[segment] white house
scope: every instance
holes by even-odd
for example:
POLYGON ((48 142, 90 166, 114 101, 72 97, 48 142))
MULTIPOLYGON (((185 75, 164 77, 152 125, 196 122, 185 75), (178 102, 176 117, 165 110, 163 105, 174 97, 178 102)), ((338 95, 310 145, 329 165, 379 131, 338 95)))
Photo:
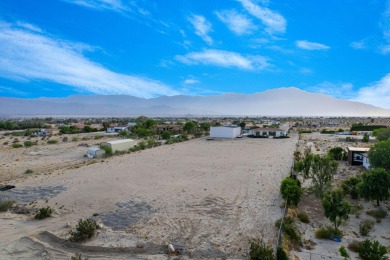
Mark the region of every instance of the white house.
POLYGON ((249 131, 249 135, 251 135, 255 137, 267 137, 271 136, 276 137, 282 137, 287 135, 287 131, 277 128, 256 128, 249 131))
POLYGON ((107 128, 106 132, 109 133, 113 133, 123 131, 127 131, 128 129, 128 127, 126 126, 117 126, 115 127, 111 127, 107 128))
POLYGON ((213 138, 236 138, 241 135, 241 127, 240 127, 236 125, 226 125, 222 126, 212 127, 210 129, 210 137, 213 138))

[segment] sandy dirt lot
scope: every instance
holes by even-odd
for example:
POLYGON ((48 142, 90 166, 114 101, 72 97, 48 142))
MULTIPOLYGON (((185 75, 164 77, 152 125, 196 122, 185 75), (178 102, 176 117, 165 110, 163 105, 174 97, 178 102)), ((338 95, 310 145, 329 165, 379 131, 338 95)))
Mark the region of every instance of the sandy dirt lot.
POLYGON ((52 174, 19 180, 16 188, 1 193, 2 197, 12 199, 29 208, 37 208, 48 205, 55 210, 54 218, 38 221, 32 219, 32 215, 17 214, 9 212, 0 214, 1 221, 4 227, 0 235, 0 259, 9 259, 13 257, 35 259, 67 259, 76 252, 82 252, 94 259, 121 259, 130 258, 165 259, 165 248, 168 243, 175 243, 183 248, 183 257, 206 258, 245 258, 248 250, 248 238, 262 237, 274 246, 276 237, 275 222, 281 216, 279 186, 281 180, 289 174, 298 137, 293 135, 290 139, 251 139, 247 138, 221 141, 210 141, 199 139, 171 145, 166 145, 130 154, 100 160, 93 164, 81 166, 76 169, 55 170, 52 174), (78 247, 66 244, 62 239, 69 238, 69 232, 80 218, 93 218, 103 225, 99 235, 94 239, 78 247), (50 238, 50 234, 42 234, 43 231, 49 231, 60 239, 50 238))
POLYGON ((27 177, 25 171, 29 169, 33 171, 32 176, 52 173, 56 170, 63 170, 81 166, 85 163, 91 163, 91 161, 84 157, 88 148, 84 146, 79 145, 86 144, 90 146, 97 146, 100 142, 110 141, 117 138, 115 135, 102 133, 98 133, 87 133, 75 135, 66 135, 46 137, 43 141, 41 137, 19 137, 5 136, 0 141, 0 184, 8 181, 27 177), (37 142, 37 144, 30 147, 12 148, 12 144, 17 139, 21 145, 26 141, 37 142), (57 141, 57 144, 48 144, 48 139, 57 141), (65 143, 63 140, 64 137, 68 139, 65 143), (78 141, 72 141, 72 139, 77 140, 78 141))

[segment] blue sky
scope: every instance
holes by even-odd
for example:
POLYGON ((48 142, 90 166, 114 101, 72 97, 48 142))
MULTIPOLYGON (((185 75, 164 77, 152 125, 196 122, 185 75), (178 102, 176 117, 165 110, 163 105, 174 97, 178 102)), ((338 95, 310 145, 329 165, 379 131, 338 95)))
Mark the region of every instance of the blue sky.
POLYGON ((210 1, 188 0, 165 1, 95 0, 1 0, 0 5, 0 96, 29 98, 34 97, 61 97, 77 94, 124 94, 147 98, 165 95, 214 95, 228 92, 253 93, 275 88, 294 86, 307 91, 324 93, 335 97, 363 102, 390 109, 390 0, 337 0, 321 1, 305 0, 287 1, 265 0, 232 0, 210 1))

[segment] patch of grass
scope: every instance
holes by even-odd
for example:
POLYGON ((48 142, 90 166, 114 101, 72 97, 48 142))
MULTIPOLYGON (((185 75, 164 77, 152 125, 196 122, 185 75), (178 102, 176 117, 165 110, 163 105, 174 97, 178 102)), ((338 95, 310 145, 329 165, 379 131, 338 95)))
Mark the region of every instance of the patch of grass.
POLYGON ((19 148, 23 147, 23 145, 19 143, 13 143, 12 146, 14 148, 19 148))
POLYGON ((249 241, 250 245, 249 255, 249 259, 254 260, 262 259, 263 260, 274 260, 275 258, 273 251, 273 249, 267 245, 261 240, 257 239, 255 239, 249 241))
POLYGON ((352 241, 352 242, 348 244, 348 249, 353 252, 357 253, 361 249, 362 245, 363 242, 362 242, 356 240, 352 241))
MULTIPOLYGON (((295 224, 294 218, 289 216, 287 216, 284 218, 283 227, 283 233, 287 238, 287 239, 293 243, 295 243, 300 242, 301 238, 301 234, 295 224)), ((276 221, 275 225, 278 229, 280 227, 280 223, 281 219, 277 221, 276 221)))
POLYGON ((304 223, 310 223, 310 221, 309 217, 307 213, 303 211, 299 211, 298 215, 297 216, 300 221, 304 223))
POLYGON ((362 236, 367 236, 374 226, 375 223, 373 221, 369 220, 362 220, 359 224, 359 231, 362 236))
POLYGON ((105 136, 101 135, 96 135, 94 138, 96 140, 101 139, 105 136))
POLYGON ((34 145, 36 145, 36 143, 31 141, 24 141, 23 145, 24 143, 24 147, 30 147, 34 145))
POLYGON ((39 212, 35 215, 35 219, 39 220, 48 218, 52 216, 52 210, 49 206, 45 208, 41 208, 37 211, 39 212))
POLYGON ((101 215, 98 213, 93 213, 94 218, 95 217, 101 215))
POLYGON ((371 210, 366 211, 366 214, 375 218, 378 223, 382 221, 380 220, 384 218, 387 216, 387 212, 383 209, 381 208, 377 208, 379 209, 371 210))
POLYGON ((88 240, 96 236, 97 234, 97 229, 99 229, 99 225, 97 224, 95 220, 88 219, 84 220, 80 219, 76 227, 76 231, 71 231, 71 235, 69 240, 72 242, 83 242, 88 240))
POLYGON ((340 230, 337 230, 332 227, 328 227, 330 226, 326 227, 322 227, 315 230, 315 237, 319 239, 329 239, 333 236, 342 237, 343 234, 342 233, 340 230))
POLYGON ((54 144, 58 143, 58 141, 53 139, 50 139, 46 142, 49 144, 54 144))
POLYGON ((4 201, 0 202, 0 212, 5 212, 9 210, 13 205, 16 202, 12 201, 4 201))
POLYGON ((76 137, 72 137, 72 141, 71 139, 72 142, 77 142, 79 139, 76 137))
POLYGON ((28 169, 23 173, 28 174, 32 174, 33 172, 33 170, 32 169, 28 169))

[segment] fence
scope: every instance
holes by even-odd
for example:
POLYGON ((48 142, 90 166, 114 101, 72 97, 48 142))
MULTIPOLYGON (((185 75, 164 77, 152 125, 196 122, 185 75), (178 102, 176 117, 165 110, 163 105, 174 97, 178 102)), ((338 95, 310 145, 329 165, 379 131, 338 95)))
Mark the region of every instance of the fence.
MULTIPOLYGON (((342 260, 344 259, 336 256, 334 256, 324 255, 316 253, 306 251, 302 251, 296 254, 299 254, 299 259, 306 260, 342 260)), ((288 197, 285 201, 285 205, 279 228, 277 239, 276 250, 280 247, 282 238, 283 227, 284 219, 286 215, 288 208, 288 197)))
POLYGON ((280 246, 282 237, 283 225, 284 219, 288 209, 288 197, 285 201, 285 205, 283 215, 281 219, 281 220, 278 233, 276 248, 276 251, 280 246))

